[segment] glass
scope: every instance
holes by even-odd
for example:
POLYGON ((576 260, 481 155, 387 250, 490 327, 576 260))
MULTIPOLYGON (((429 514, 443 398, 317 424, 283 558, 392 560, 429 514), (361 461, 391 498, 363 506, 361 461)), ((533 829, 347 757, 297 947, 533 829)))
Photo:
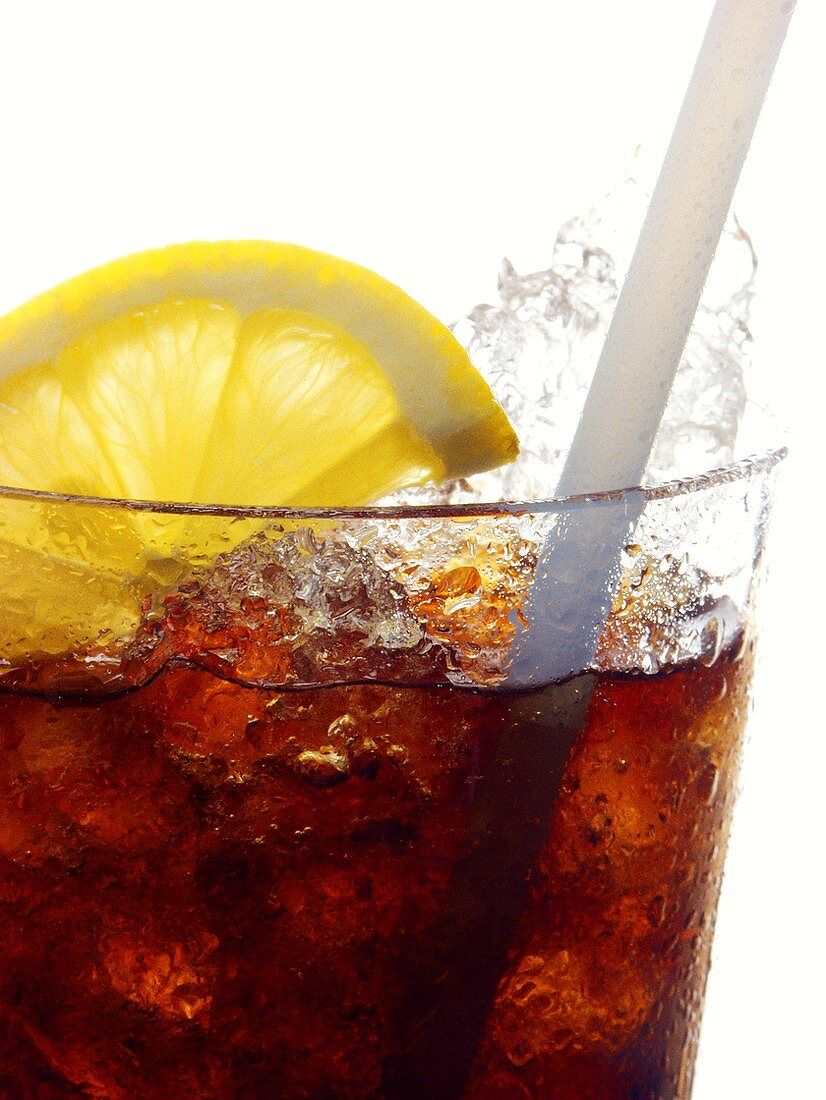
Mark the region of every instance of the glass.
POLYGON ((774 474, 781 450, 691 480, 567 501, 340 511, 212 508, 91 500, 18 490, 0 492, 0 768, 0 939, 4 945, 0 999, 0 1084, 5 1095, 196 1096, 279 1096, 404 1097, 688 1097, 715 913, 746 717, 755 638, 754 613, 774 474), (607 512, 642 510, 593 659, 556 681, 513 657, 544 652, 534 579, 543 549, 566 516, 598 531, 607 512))

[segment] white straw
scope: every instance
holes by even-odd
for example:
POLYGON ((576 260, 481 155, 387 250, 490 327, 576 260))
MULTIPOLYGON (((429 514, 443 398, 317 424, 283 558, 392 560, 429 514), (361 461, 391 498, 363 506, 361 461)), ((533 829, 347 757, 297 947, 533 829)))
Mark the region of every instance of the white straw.
POLYGON ((557 491, 569 495, 637 485, 642 479, 742 167, 796 0, 717 0, 618 303, 557 491))
MULTIPOLYGON (((769 83, 796 0, 717 0, 557 490, 560 497, 640 485, 769 83)), ((644 506, 643 494, 635 490, 617 501, 602 501, 572 508, 562 515, 540 559, 525 616, 531 626, 517 636, 509 682, 525 686, 569 676, 590 664, 611 604, 623 547, 628 541, 644 506)))

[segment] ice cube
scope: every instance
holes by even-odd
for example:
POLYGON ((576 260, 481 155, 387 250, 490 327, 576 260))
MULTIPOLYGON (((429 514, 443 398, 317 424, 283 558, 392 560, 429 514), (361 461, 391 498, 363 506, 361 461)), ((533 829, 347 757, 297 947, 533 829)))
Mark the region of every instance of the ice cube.
POLYGON ((206 1024, 212 999, 212 963, 208 960, 218 946, 218 938, 205 931, 198 937, 184 941, 172 939, 168 942, 153 942, 132 933, 120 933, 109 937, 101 946, 104 966, 114 991, 148 1011, 172 1018, 180 1018, 206 1024))

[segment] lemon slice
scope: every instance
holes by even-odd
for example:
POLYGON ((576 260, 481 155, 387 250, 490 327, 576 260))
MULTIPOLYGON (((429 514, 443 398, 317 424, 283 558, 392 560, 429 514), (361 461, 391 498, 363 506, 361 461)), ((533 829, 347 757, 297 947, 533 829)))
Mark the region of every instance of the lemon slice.
POLYGON ((295 246, 252 241, 180 245, 127 257, 65 283, 0 319, 0 483, 90 495, 237 505, 341 506, 362 504, 400 486, 466 475, 515 458, 517 441, 501 408, 450 332, 398 288, 363 268, 295 246))
MULTIPOLYGON (((513 460, 519 447, 511 427, 487 386, 449 331, 401 290, 361 267, 292 245, 247 241, 179 245, 126 257, 71 280, 0 319, 0 484, 81 496, 242 506, 358 506, 406 485, 466 475, 513 460)), ((265 521, 110 510, 98 505, 6 499, 0 503, 0 571, 5 577, 6 625, 0 637, 0 656, 108 644, 133 630, 148 592, 179 581, 188 570, 262 529, 265 521)))

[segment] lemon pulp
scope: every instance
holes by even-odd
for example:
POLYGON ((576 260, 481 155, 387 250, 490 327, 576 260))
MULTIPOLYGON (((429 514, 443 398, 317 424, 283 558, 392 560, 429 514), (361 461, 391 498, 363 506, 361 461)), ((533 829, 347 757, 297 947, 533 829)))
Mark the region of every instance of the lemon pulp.
POLYGON ((296 246, 254 242, 180 245, 127 257, 64 284, 0 320, 0 483, 86 495, 232 505, 357 506, 404 485, 473 473, 515 458, 517 441, 501 408, 450 332, 401 290, 365 269, 296 246))

